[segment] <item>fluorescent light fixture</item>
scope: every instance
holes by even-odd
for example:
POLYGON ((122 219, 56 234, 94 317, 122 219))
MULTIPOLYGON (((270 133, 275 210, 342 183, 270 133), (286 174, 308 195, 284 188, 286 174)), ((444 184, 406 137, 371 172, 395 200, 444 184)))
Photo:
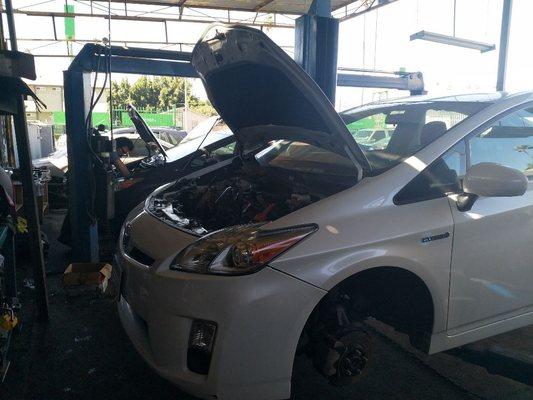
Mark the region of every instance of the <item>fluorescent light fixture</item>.
POLYGON ((410 38, 411 41, 418 39, 430 41, 448 45, 461 47, 473 49, 478 50, 484 52, 490 51, 495 49, 495 45, 466 39, 458 38, 454 36, 450 36, 432 32, 425 31, 421 31, 411 35, 410 38))

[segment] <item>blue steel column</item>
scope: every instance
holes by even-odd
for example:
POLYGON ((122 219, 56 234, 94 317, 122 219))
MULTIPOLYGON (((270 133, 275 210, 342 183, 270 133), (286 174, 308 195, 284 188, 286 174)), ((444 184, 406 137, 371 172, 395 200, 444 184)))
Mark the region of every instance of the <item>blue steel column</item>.
POLYGON ((504 0, 502 12, 501 34, 500 38, 499 57, 498 67, 497 88, 498 91, 503 91, 505 86, 506 71, 507 67, 508 47, 510 31, 510 23, 512 11, 512 0, 504 0))
POLYGON ((93 209, 93 190, 104 190, 94 187, 92 158, 88 145, 85 122, 90 106, 90 98, 91 90, 90 73, 72 69, 64 72, 65 108, 68 158, 69 162, 68 181, 70 222, 71 226, 72 262, 96 262, 99 258, 97 227, 97 222, 90 217, 93 209))
POLYGON ((335 100, 335 95, 337 83, 337 64, 339 21, 331 16, 331 4, 330 0, 314 0, 307 14, 300 17, 296 20, 295 29, 295 59, 309 75, 313 78, 334 105, 335 100))

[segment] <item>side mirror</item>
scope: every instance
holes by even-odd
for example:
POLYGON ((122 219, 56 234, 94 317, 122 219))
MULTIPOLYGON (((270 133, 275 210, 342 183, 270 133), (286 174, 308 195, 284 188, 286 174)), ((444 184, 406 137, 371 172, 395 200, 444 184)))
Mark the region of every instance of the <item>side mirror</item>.
POLYGON ((521 171, 494 163, 484 162, 472 166, 467 172, 463 180, 463 193, 459 198, 457 204, 460 211, 469 211, 479 196, 487 197, 508 197, 521 196, 527 191, 528 182, 527 178, 521 171))

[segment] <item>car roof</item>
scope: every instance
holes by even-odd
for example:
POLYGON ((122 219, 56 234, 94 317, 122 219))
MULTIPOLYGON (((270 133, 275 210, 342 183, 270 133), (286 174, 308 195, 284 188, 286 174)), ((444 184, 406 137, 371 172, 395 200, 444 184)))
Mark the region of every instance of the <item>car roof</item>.
POLYGON ((341 114, 345 113, 349 113, 361 110, 368 109, 377 108, 385 106, 390 106, 406 104, 412 104, 434 102, 442 102, 489 103, 496 103, 510 98, 523 96, 527 98, 533 95, 533 91, 526 91, 524 92, 511 93, 505 92, 498 92, 476 93, 467 94, 445 95, 438 96, 432 95, 421 95, 404 97, 400 98, 383 100, 364 104, 363 105, 342 111, 341 114))
POLYGON ((151 127, 152 130, 161 131, 181 131, 181 130, 176 128, 170 127, 151 127))
MULTIPOLYGON (((131 133, 129 134, 135 133, 136 135, 136 129, 133 127, 125 127, 123 128, 113 129, 114 134, 126 134, 131 133)), ((177 132, 181 131, 179 129, 170 127, 151 127, 152 130, 157 131, 162 131, 177 132)))
MULTIPOLYGON (((132 139, 143 139, 135 132, 127 131, 123 131, 115 130, 117 131, 113 131, 113 134, 114 138, 119 137, 124 137, 132 139)), ((101 133, 101 135, 102 136, 110 137, 112 135, 108 132, 101 133)))

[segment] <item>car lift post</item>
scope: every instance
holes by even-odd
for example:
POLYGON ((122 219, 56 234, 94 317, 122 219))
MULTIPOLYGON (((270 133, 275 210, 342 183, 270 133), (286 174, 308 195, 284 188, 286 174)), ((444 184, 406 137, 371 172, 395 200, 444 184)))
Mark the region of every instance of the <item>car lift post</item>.
POLYGON ((337 83, 337 60, 338 48, 339 20, 331 16, 331 0, 314 0, 309 9, 308 13, 296 19, 295 28, 295 59, 302 68, 313 78, 333 104, 335 103, 335 95, 337 83))
POLYGON ((295 26, 295 59, 300 65, 317 83, 333 104, 335 104, 335 93, 338 86, 380 88, 390 89, 407 90, 413 95, 425 94, 422 72, 409 73, 394 73, 357 70, 350 70, 346 69, 342 72, 337 71, 338 40, 339 30, 339 20, 331 16, 331 0, 314 0, 309 9, 307 14, 297 18, 295 26))
POLYGON ((93 180, 93 162, 87 138, 86 119, 90 110, 91 74, 98 68, 100 73, 105 73, 108 65, 104 57, 110 57, 110 72, 149 75, 189 77, 198 77, 190 62, 191 53, 162 50, 135 48, 109 47, 93 44, 86 44, 75 58, 64 75, 67 146, 69 165, 69 208, 71 228, 72 262, 95 262, 99 260, 98 227, 96 220, 91 216, 93 207, 93 194, 95 190, 104 190, 104 188, 95 188, 93 180))

